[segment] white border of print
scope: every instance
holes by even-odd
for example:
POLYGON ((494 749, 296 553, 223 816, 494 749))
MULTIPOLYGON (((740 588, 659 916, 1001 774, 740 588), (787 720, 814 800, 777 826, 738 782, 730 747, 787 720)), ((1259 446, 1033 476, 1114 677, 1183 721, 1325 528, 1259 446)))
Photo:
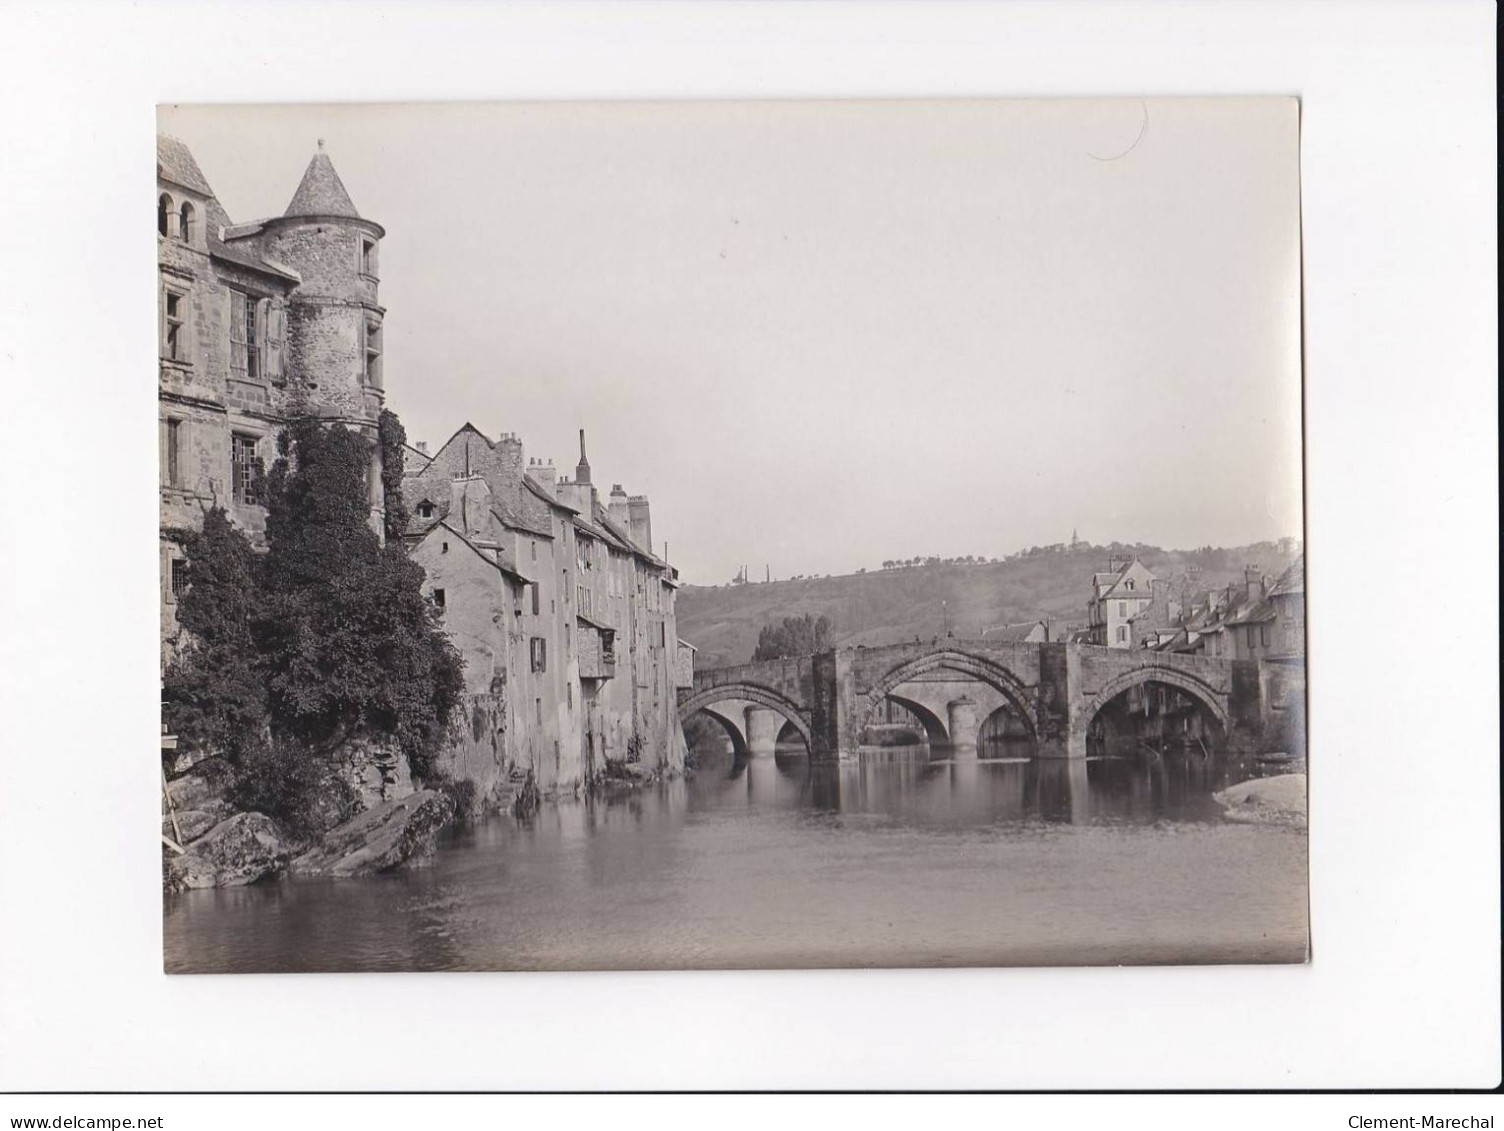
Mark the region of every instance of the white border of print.
POLYGON ((0 769, 0 1089, 646 1088, 1058 1088, 1491 1086, 1499 1070, 1498 639, 1493 6, 1483 3, 611 5, 349 4, 324 1, 288 5, 9 5, 0 46, 0 207, 7 229, 0 341, 7 418, 0 692, 6 731, 0 769), (391 975, 168 978, 162 975, 155 781, 138 763, 156 725, 155 407, 131 359, 153 356, 150 147, 158 101, 1066 95, 1288 93, 1303 98, 1314 959, 1308 967, 573 975, 391 975))

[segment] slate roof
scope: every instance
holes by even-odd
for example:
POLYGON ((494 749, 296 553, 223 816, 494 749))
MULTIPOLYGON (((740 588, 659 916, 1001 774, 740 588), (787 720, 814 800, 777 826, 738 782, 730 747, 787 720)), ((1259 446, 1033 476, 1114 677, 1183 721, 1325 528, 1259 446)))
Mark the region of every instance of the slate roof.
POLYGON ((524 472, 523 479, 523 485, 534 495, 554 508, 573 514, 579 514, 576 508, 560 499, 532 477, 524 472))
POLYGON ((1302 553, 1292 563, 1279 577, 1270 591, 1270 596, 1277 596, 1299 594, 1304 594, 1304 561, 1302 553))
POLYGON ((311 160, 297 189, 284 213, 285 217, 322 216, 337 216, 357 219, 361 218, 320 141, 318 151, 311 160))
POLYGON ((424 535, 441 526, 474 552, 486 563, 526 584, 533 584, 536 580, 523 573, 515 562, 510 559, 499 547, 490 552, 475 543, 462 532, 442 519, 434 520, 424 535))
POLYGON ((206 197, 203 220, 208 250, 216 258, 295 283, 302 280, 296 272, 263 256, 253 243, 232 244, 226 240, 227 233, 235 232, 243 236, 258 233, 261 229, 260 224, 235 226, 220 204, 187 145, 169 135, 157 134, 157 171, 159 178, 206 197))
POLYGON ((1043 622, 1037 620, 1028 622, 995 626, 984 629, 983 635, 991 639, 1016 642, 1024 640, 1036 630, 1043 628, 1043 622))
MULTIPOLYGON (((206 229, 209 251, 213 257, 258 271, 268 273, 295 283, 302 280, 296 272, 261 255, 255 243, 242 238, 231 244, 223 238, 228 231, 237 230, 217 200, 211 196, 206 205, 206 229)), ((240 225, 238 229, 242 234, 261 231, 261 225, 240 225)))
POLYGON ((1118 587, 1135 565, 1140 566, 1151 582, 1156 576, 1136 556, 1117 573, 1107 572, 1094 574, 1094 585, 1100 585, 1103 578, 1111 579, 1115 578, 1110 586, 1099 594, 1099 599, 1114 597, 1121 599, 1151 599, 1151 591, 1126 591, 1122 593, 1117 592, 1118 587))
POLYGON ((491 502, 493 516, 506 527, 532 535, 553 540, 553 531, 535 523, 526 516, 518 513, 502 499, 493 494, 491 502))
POLYGON ((1272 602, 1265 598, 1243 606, 1239 609, 1225 623, 1230 626, 1237 626, 1270 622, 1276 618, 1276 613, 1272 602))
POLYGON ((164 134, 157 134, 157 177, 206 196, 213 197, 213 191, 201 171, 188 147, 179 140, 164 134))

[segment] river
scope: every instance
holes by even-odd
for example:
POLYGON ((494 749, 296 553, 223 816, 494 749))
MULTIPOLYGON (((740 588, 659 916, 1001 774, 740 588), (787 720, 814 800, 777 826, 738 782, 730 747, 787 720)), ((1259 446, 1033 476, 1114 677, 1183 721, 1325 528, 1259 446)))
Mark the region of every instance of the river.
POLYGON ((1230 823, 1210 795, 1224 785, 1283 769, 1247 760, 1170 755, 1068 762, 992 758, 969 762, 928 761, 901 753, 865 755, 858 765, 812 766, 803 759, 713 760, 689 778, 647 787, 617 798, 547 804, 527 823, 500 816, 449 830, 427 866, 368 878, 274 882, 167 896, 164 953, 168 972, 354 971, 1299 962, 1307 953, 1307 843, 1304 829, 1230 823))

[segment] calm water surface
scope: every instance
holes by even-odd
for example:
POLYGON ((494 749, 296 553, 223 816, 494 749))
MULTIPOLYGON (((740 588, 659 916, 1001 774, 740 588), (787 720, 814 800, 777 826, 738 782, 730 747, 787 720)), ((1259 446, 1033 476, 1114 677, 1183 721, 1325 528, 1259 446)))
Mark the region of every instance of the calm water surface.
POLYGON ((1079 762, 981 760, 956 763, 877 755, 845 767, 810 766, 805 758, 712 763, 693 776, 620 798, 546 806, 529 824, 498 817, 451 831, 425 867, 365 879, 284 881, 169 896, 165 913, 166 967, 173 972, 441 970, 1245 962, 1300 962, 1307 953, 1307 844, 1304 830, 1228 823, 1209 794, 1233 782, 1283 769, 1248 761, 1155 757, 1079 762))

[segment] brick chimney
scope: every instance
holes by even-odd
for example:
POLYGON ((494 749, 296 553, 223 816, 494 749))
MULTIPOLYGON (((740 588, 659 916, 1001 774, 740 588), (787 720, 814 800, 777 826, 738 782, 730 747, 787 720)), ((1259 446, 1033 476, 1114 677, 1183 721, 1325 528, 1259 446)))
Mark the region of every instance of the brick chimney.
POLYGON ((649 501, 646 496, 636 495, 628 498, 629 531, 634 542, 644 550, 651 554, 653 552, 652 545, 649 501))

